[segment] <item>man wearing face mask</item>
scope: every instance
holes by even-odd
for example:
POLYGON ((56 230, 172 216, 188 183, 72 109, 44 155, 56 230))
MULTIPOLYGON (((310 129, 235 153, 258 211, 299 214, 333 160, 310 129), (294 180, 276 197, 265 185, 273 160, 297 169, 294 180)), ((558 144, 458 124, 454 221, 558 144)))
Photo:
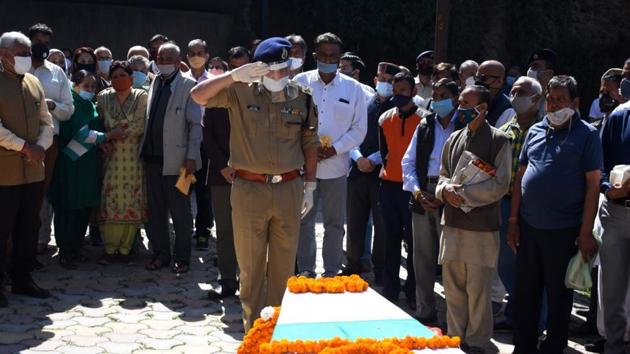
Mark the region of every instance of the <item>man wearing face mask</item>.
POLYGON ((460 89, 462 90, 467 87, 472 86, 475 84, 474 76, 477 72, 479 65, 476 61, 472 60, 466 60, 460 64, 459 69, 460 89))
MULTIPOLYGON (((197 205, 197 212, 195 220, 195 230, 194 237, 196 240, 196 249, 208 249, 208 240, 211 235, 210 231, 214 223, 214 217, 209 194, 205 184, 208 165, 208 158, 206 154, 205 143, 202 139, 200 150, 200 154, 202 163, 201 169, 195 173, 196 181, 204 181, 195 185, 195 193, 197 205)), ((210 77, 206 69, 206 65, 210 57, 208 51, 206 41, 199 39, 194 39, 188 43, 187 59, 191 69, 183 75, 194 80, 198 83, 204 81, 210 77)), ((200 105, 203 124, 203 116, 205 111, 205 107, 200 105)))
MULTIPOLYGON (((516 272, 516 257, 507 244, 507 238, 508 218, 510 213, 512 189, 519 165, 519 159, 524 140, 530 127, 541 119, 539 112, 540 101, 543 101, 542 88, 538 81, 529 77, 519 77, 514 83, 510 92, 510 100, 515 113, 510 121, 499 129, 508 136, 512 147, 511 176, 509 191, 501 200, 501 218, 499 259, 497 268, 499 277, 505 288, 505 292, 509 295, 508 302, 504 312, 506 319, 505 324, 501 323, 500 327, 512 328, 514 324, 513 317, 514 291, 516 272)), ((504 292, 498 296, 503 298, 504 292)))
POLYGON ((367 105, 375 94, 375 90, 371 87, 365 84, 361 83, 360 79, 362 71, 366 69, 365 63, 362 60, 356 53, 351 52, 345 52, 342 56, 340 61, 339 72, 350 77, 351 77, 359 82, 365 94, 367 105))
POLYGON ((410 193, 403 190, 403 178, 401 161, 406 150, 421 119, 418 109, 411 98, 417 94, 414 79, 409 73, 402 72, 395 75, 393 81, 393 94, 391 101, 395 107, 383 113, 379 119, 379 146, 381 155, 383 159, 383 168, 380 175, 381 179, 379 194, 379 203, 383 216, 386 231, 385 244, 385 264, 383 278, 383 295, 389 300, 395 303, 398 299, 400 291, 400 281, 399 272, 401 260, 401 243, 404 242, 409 250, 407 260, 408 275, 405 283, 404 290, 408 306, 415 310, 415 280, 413 264, 413 245, 411 225, 411 216, 408 206, 410 198, 410 193))
POLYGON ((340 38, 332 33, 324 33, 316 37, 314 58, 317 63, 317 69, 302 73, 294 77, 296 81, 312 90, 313 100, 318 108, 319 126, 319 134, 325 142, 319 151, 317 174, 318 183, 314 195, 315 206, 302 220, 298 253, 298 269, 304 276, 315 277, 315 263, 317 250, 315 236, 315 219, 317 212, 317 204, 321 201, 325 229, 322 253, 324 262, 324 276, 330 277, 336 276, 341 269, 343 261, 343 242, 347 194, 347 175, 349 171, 349 151, 362 143, 367 130, 367 113, 365 93, 358 81, 338 73, 342 43, 340 38))
POLYGON ((109 75, 109 71, 111 66, 113 62, 113 56, 111 50, 104 46, 100 46, 93 51, 96 56, 97 60, 97 73, 99 77, 108 82, 110 81, 109 75))
MULTIPOLYGON (((528 69, 526 75, 538 81, 543 89, 543 96, 546 96, 546 90, 549 80, 556 74, 557 59, 557 55, 552 49, 540 49, 532 53, 528 59, 527 65, 528 69)), ((546 105, 543 100, 540 107, 541 113, 539 114, 543 117, 546 113, 546 105)))
POLYGON ((301 217, 308 213, 313 206, 313 192, 316 188, 317 153, 320 144, 317 132, 318 122, 317 109, 312 102, 309 90, 288 80, 290 70, 288 56, 291 45, 285 38, 273 37, 260 42, 254 54, 255 62, 211 78, 197 85, 192 92, 195 101, 210 108, 227 108, 230 114, 230 155, 229 166, 235 170, 227 179, 232 183, 231 200, 234 231, 234 244, 240 272, 240 298, 243 309, 243 319, 246 332, 250 329, 264 306, 279 306, 282 300, 288 278, 293 275, 301 217))
POLYGON ((344 275, 359 274, 364 270, 361 263, 364 252, 365 241, 368 223, 371 214, 374 227, 374 245, 372 253, 373 270, 377 284, 382 284, 382 276, 384 264, 384 227, 378 201, 378 193, 380 181, 378 177, 382 161, 379 149, 379 130, 378 121, 381 114, 392 108, 393 104, 390 99, 393 94, 393 76, 400 72, 400 68, 396 64, 382 62, 378 64, 377 74, 374 79, 376 86, 376 93, 371 98, 367 107, 367 132, 365 138, 359 147, 350 150, 350 156, 352 164, 348 177, 347 224, 347 251, 346 255, 348 262, 344 270, 344 275))
POLYGON ((53 130, 52 118, 48 110, 43 89, 36 77, 28 73, 31 66, 31 41, 20 32, 7 32, 0 35, 0 115, 0 201, 0 212, 4 216, 0 226, 0 254, 3 258, 0 264, 0 307, 8 307, 8 301, 3 292, 3 277, 7 274, 5 261, 6 247, 9 237, 12 237, 12 263, 9 271, 13 293, 39 298, 46 298, 50 296, 49 291, 39 288, 33 281, 30 274, 36 258, 38 231, 40 225, 39 214, 43 189, 45 150, 52 144, 53 130))
POLYGON ((290 80, 296 75, 303 72, 303 68, 305 63, 305 59, 307 51, 307 44, 303 37, 299 35, 295 34, 291 34, 285 37, 292 45, 292 46, 289 52, 290 60, 290 69, 291 67, 290 80))
POLYGON ((442 202, 435 198, 435 190, 438 180, 442 150, 447 138, 455 131, 455 123, 453 117, 456 111, 459 88, 457 82, 444 78, 434 83, 431 108, 433 113, 426 116, 418 126, 402 160, 403 178, 403 190, 413 194, 409 204, 412 214, 413 248, 414 270, 416 282, 416 318, 424 324, 435 324, 437 320, 437 314, 434 287, 437 262, 437 251, 441 229, 440 223, 442 210, 442 202))
POLYGON ((417 76, 415 79, 417 94, 419 96, 424 100, 430 99, 432 95, 432 89, 431 76, 433 72, 434 61, 433 56, 433 50, 429 50, 421 53, 416 57, 416 62, 417 76))
POLYGON ((597 100, 598 110, 603 116, 598 120, 590 122, 598 129, 601 137, 609 116, 617 107, 627 101, 620 93, 620 84, 622 80, 622 76, 623 70, 618 68, 611 68, 604 73, 601 78, 600 95, 593 103, 597 100))
POLYGON ((491 96, 491 100, 486 117, 487 122, 494 127, 499 128, 509 121, 514 115, 514 111, 511 106, 510 101, 506 95, 502 92, 505 82, 505 67, 499 62, 495 60, 490 60, 482 62, 475 76, 475 84, 485 86, 489 91, 491 96))
POLYGON ((510 184, 511 158, 511 147, 506 135, 490 125, 486 120, 491 99, 489 90, 482 86, 475 85, 467 88, 460 94, 457 118, 467 126, 455 132, 447 140, 442 151, 440 173, 436 189, 435 197, 445 204, 442 218, 443 230, 441 235, 438 260, 443 266, 443 277, 447 310, 447 320, 449 335, 461 336, 466 353, 483 353, 491 338, 493 328, 491 300, 491 289, 499 252, 500 200, 506 193, 510 184), (469 151, 485 162, 492 165, 496 171, 494 176, 480 183, 464 186, 453 183, 452 179, 457 165, 464 151, 469 151), (473 209, 466 213, 460 208, 464 203, 473 209))
POLYGON ((572 300, 572 290, 565 287, 564 279, 569 261, 575 254, 578 247, 585 262, 597 253, 598 247, 592 232, 598 205, 602 159, 601 143, 597 130, 589 124, 581 120, 576 110, 579 106, 577 82, 572 76, 554 76, 548 83, 546 100, 547 114, 545 118, 531 127, 523 144, 518 170, 513 189, 508 231, 508 243, 516 255, 515 324, 515 353, 534 353, 538 344, 538 326, 543 288, 547 297, 548 311, 546 340, 540 344, 540 353, 562 353, 568 342, 568 329, 572 300))
POLYGON ((69 120, 74 111, 73 101, 69 81, 63 70, 47 60, 53 32, 51 28, 44 24, 38 23, 29 28, 29 38, 32 43, 32 65, 29 72, 38 78, 44 90, 47 107, 54 120, 54 135, 53 144, 46 150, 46 158, 44 162, 45 172, 42 207, 40 212, 41 224, 38 245, 38 253, 46 253, 50 239, 53 210, 46 196, 49 184, 52 178, 54 167, 58 154, 58 146, 56 137, 59 132, 59 122, 69 120))
POLYGON ((177 274, 188 272, 191 250, 192 218, 189 195, 184 195, 175 186, 182 169, 186 176, 194 173, 202 166, 200 156, 200 146, 202 138, 201 124, 201 110, 190 96, 190 90, 197 84, 194 80, 184 77, 180 71, 180 48, 172 43, 165 43, 160 47, 156 61, 160 74, 153 82, 149 91, 147 109, 147 121, 145 131, 140 144, 140 155, 145 163, 145 170, 149 219, 146 224, 147 234, 152 245, 153 253, 152 261, 146 266, 147 270, 156 270, 166 266, 174 259, 172 271, 177 274), (168 219, 169 212, 173 220, 175 235, 173 255, 171 253, 168 219))

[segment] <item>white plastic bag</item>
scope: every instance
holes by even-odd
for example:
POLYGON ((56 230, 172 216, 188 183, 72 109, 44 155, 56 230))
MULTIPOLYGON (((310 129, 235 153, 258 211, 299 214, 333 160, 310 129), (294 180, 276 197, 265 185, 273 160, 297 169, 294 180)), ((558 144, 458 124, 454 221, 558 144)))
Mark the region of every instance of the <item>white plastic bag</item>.
POLYGON ((566 274, 565 279, 565 286, 568 288, 578 290, 586 290, 592 287, 592 280, 590 272, 591 268, 590 262, 585 262, 580 251, 578 250, 577 254, 571 259, 568 265, 566 274))

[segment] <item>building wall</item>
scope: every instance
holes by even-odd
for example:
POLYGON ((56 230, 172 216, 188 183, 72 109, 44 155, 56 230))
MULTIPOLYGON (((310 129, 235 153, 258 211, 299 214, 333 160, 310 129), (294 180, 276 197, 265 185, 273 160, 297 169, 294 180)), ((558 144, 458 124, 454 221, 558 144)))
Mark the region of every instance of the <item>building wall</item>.
MULTIPOLYGON (((128 1, 126 5, 102 1, 86 1, 82 2, 18 0, 7 2, 0 14, 0 32, 18 30, 26 33, 29 27, 36 22, 44 22, 54 29, 53 47, 60 48, 64 47, 75 48, 85 45, 95 48, 101 45, 111 48, 115 59, 124 59, 129 47, 139 44, 146 46, 149 38, 156 33, 164 34, 184 48, 190 39, 203 38, 208 42, 211 55, 224 55, 227 49, 245 38, 251 37, 243 23, 243 11, 245 6, 227 7, 221 8, 222 12, 212 12, 213 6, 195 9, 185 6, 178 7, 189 10, 172 9, 178 2, 170 1, 171 9, 158 6, 148 7, 142 2, 128 1)), ((247 1, 231 0, 231 3, 245 5, 247 1)), ((155 0, 155 4, 165 3, 155 0)), ((185 4, 187 0, 179 0, 185 4)), ((210 0, 204 4, 212 4, 210 0)))

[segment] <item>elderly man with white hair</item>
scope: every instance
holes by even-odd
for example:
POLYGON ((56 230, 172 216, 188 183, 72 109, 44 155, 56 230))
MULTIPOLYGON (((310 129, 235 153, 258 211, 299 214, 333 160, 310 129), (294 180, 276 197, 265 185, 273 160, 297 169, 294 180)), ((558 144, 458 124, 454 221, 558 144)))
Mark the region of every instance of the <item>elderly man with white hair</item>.
POLYGON ((127 59, 129 59, 134 56, 139 55, 149 59, 150 55, 148 49, 145 47, 140 45, 136 45, 129 48, 127 55, 127 59))
POLYGON ((130 57, 129 56, 128 61, 130 66, 133 71, 132 76, 133 81, 132 85, 134 88, 143 89, 148 92, 151 84, 155 78, 155 75, 149 71, 151 65, 149 60, 145 57, 141 55, 134 55, 130 57))
POLYGON ((461 91, 468 86, 471 86, 475 84, 474 76, 479 68, 479 64, 473 60, 466 60, 460 64, 458 73, 461 84, 461 91))
POLYGON ((172 43, 163 43, 159 49, 156 62, 160 73, 153 82, 149 90, 146 127, 140 146, 140 155, 145 164, 148 211, 147 233, 153 249, 153 259, 147 266, 147 270, 156 270, 168 265, 174 259, 172 270, 176 273, 184 273, 188 271, 191 251, 192 218, 189 194, 184 194, 175 187, 181 170, 187 177, 201 168, 200 145, 202 139, 201 112, 198 105, 191 99, 190 91, 196 85, 196 81, 182 75, 180 71, 180 48, 172 43), (172 257, 169 234, 168 218, 169 212, 173 219, 175 234, 174 248, 172 257))
MULTIPOLYGON (((505 287, 505 291, 509 295, 508 304, 505 310, 506 323, 497 324, 499 329, 511 328, 513 324, 512 309, 516 272, 516 257, 507 244, 507 238, 508 218, 510 214, 511 197, 514 181, 519 164, 519 158, 525 138, 530 127, 541 119, 539 108, 544 97, 542 87, 538 81, 529 77, 521 76, 514 83, 510 95, 510 100, 515 113, 507 123, 499 129, 509 136, 512 147, 512 176, 508 192, 501 201, 501 212, 500 245, 498 265, 498 277, 505 287)), ((505 294, 496 290, 499 280, 495 278, 495 285, 493 285, 493 302, 499 303, 505 294)))
MULTIPOLYGON (((13 293, 40 298, 46 298, 50 296, 49 292, 37 286, 32 279, 30 273, 35 262, 39 225, 39 210, 43 190, 45 150, 52 144, 53 130, 52 118, 48 110, 43 89, 37 78, 27 72, 31 69, 31 41, 21 32, 7 32, 0 36, 0 112, 0 198, 0 214, 2 218, 0 225, 0 254, 4 255, 8 238, 12 236, 13 250, 10 274, 13 293)), ((5 262, 0 262, 0 307, 8 307, 8 301, 2 290, 3 278, 5 274, 5 262)))

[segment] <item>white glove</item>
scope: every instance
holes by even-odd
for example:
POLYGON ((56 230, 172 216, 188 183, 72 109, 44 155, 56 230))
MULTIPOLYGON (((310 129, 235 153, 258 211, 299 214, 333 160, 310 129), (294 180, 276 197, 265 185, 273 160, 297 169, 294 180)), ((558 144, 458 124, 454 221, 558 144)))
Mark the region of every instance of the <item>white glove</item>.
POLYGON ((316 182, 304 182, 304 194, 303 198, 301 214, 301 218, 307 215, 312 208, 314 204, 314 199, 313 192, 315 191, 317 184, 316 182))
POLYGON ((261 62, 257 62, 253 63, 249 63, 235 69, 230 72, 232 79, 236 82, 251 83, 259 81, 261 78, 263 76, 269 72, 269 68, 268 64, 261 62))

